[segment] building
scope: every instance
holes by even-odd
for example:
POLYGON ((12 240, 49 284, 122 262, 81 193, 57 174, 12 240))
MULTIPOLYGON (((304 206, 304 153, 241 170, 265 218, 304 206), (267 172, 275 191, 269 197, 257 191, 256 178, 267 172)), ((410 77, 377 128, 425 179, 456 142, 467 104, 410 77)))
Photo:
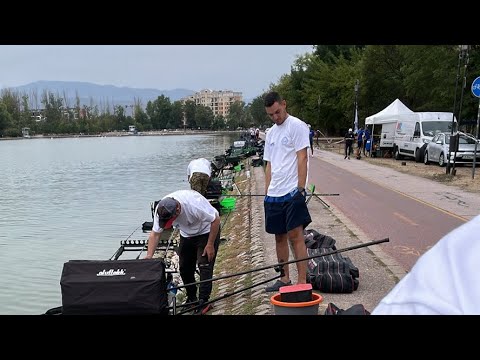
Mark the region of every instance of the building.
POLYGON ((194 101, 196 105, 201 105, 206 106, 211 108, 215 116, 220 115, 224 116, 228 115, 231 104, 237 101, 243 101, 242 93, 229 90, 222 90, 216 91, 208 89, 204 89, 190 96, 182 98, 180 101, 184 103, 189 100, 194 101))

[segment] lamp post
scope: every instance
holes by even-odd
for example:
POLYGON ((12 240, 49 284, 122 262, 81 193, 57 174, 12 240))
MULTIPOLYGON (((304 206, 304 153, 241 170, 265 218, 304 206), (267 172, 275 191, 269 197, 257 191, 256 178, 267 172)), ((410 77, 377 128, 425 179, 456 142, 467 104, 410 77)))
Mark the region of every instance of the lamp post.
MULTIPOLYGON (((461 119, 461 115, 463 99, 464 90, 466 85, 466 74, 469 57, 468 51, 469 49, 469 45, 459 45, 459 55, 458 59, 456 80, 454 98, 454 103, 452 119, 452 127, 450 141, 450 145, 454 144, 454 149, 453 166, 450 170, 450 159, 448 159, 446 173, 448 174, 451 172, 454 177, 455 175, 455 160, 457 152, 459 136, 458 135, 458 127, 460 123, 461 119), (460 65, 462 59, 464 60, 463 64, 464 68, 462 86, 459 105, 459 110, 457 118, 457 126, 455 126, 455 115, 456 105, 457 91, 460 74, 460 65)), ((449 150, 450 154, 452 152, 449 150)))
POLYGON ((318 126, 320 126, 321 122, 320 110, 321 102, 321 96, 319 95, 317 100, 318 110, 318 126))
POLYGON ((354 112, 354 119, 353 126, 354 132, 357 132, 358 130, 358 121, 357 106, 359 85, 359 81, 357 78, 355 85, 354 90, 355 88, 355 93, 354 112))

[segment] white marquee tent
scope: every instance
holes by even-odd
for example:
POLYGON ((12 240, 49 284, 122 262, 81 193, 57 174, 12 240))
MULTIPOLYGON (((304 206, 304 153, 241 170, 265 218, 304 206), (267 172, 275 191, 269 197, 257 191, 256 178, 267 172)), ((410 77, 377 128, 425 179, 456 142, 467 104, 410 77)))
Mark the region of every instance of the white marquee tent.
POLYGON ((415 113, 407 107, 397 98, 397 99, 384 109, 377 113, 366 118, 364 123, 367 125, 373 125, 377 124, 390 123, 399 120, 399 115, 410 114, 415 113))

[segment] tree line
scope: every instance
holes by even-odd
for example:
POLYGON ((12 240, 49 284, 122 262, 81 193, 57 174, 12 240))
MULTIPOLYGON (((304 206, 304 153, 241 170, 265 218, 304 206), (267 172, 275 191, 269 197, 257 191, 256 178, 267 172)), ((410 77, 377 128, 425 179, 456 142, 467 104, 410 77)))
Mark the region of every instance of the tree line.
MULTIPOLYGON (((471 94, 470 85, 480 73, 480 45, 474 45, 463 51, 456 45, 315 45, 312 52, 299 56, 292 65, 289 73, 284 75, 275 83, 269 84, 269 91, 276 90, 287 100, 288 112, 300 118, 330 136, 343 135, 346 129, 353 126, 355 101, 358 108, 359 127, 363 125, 365 118, 383 109, 398 97, 412 111, 439 111, 454 112, 457 118, 471 120, 477 118, 478 100, 471 94)), ((92 134, 104 132, 127 130, 129 125, 135 125, 139 131, 186 128, 216 130, 246 128, 252 125, 263 128, 271 126, 272 122, 266 115, 263 103, 264 93, 257 96, 251 103, 234 102, 226 116, 215 116, 210 108, 193 102, 172 101, 163 95, 143 106, 140 101, 134 99, 132 115, 126 116, 126 107, 119 105, 102 109, 92 101, 90 106, 81 105, 77 95, 75 107, 67 108, 65 97, 46 91, 40 96, 44 111, 44 119, 37 121, 29 107, 29 95, 4 88, 0 94, 0 136, 21 136, 21 129, 28 126, 33 134, 92 134)), ((472 132, 474 125, 468 125, 465 130, 472 132)))
MULTIPOLYGON (((359 84, 357 97, 359 126, 365 125, 365 118, 382 110, 397 98, 413 111, 438 111, 453 112, 459 120, 476 120, 479 100, 472 95, 470 87, 474 79, 480 75, 480 45, 474 45, 461 51, 458 45, 316 45, 312 54, 307 54, 296 59, 289 74, 284 75, 271 89, 276 90, 286 98, 289 112, 329 135, 342 135, 354 123, 355 87, 357 79, 359 84)), ((473 132, 475 125, 466 125, 464 130, 473 132)), ((255 99, 256 103, 261 103, 261 99, 255 99)))

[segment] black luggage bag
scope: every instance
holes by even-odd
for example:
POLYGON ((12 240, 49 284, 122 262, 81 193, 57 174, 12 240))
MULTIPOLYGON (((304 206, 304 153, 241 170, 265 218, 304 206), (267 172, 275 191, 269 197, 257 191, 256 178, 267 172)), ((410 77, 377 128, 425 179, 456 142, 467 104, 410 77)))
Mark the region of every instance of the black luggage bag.
POLYGON ((139 259, 137 260, 70 260, 64 264, 60 283, 62 295, 62 315, 96 315, 157 314, 168 315, 165 265, 162 259, 139 259))

